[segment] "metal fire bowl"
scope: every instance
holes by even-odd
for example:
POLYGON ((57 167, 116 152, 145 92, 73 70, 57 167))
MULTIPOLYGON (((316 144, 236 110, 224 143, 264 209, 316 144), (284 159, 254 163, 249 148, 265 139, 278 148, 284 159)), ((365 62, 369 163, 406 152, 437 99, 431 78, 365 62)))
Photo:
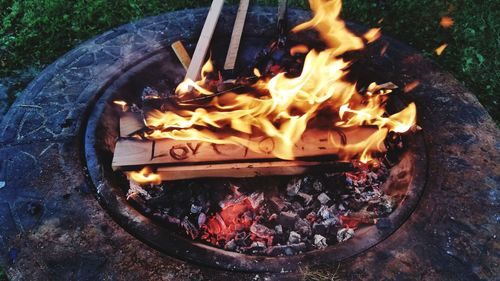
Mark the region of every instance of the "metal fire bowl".
MULTIPOLYGON (((192 44, 199 36, 208 8, 168 13, 148 18, 113 29, 76 47, 49 66, 33 81, 16 101, 0 123, 0 265, 12 280, 256 280, 256 274, 247 271, 288 269, 319 263, 324 264, 320 269, 332 275, 337 271, 337 265, 330 262, 343 259, 336 276, 348 280, 496 280, 500 274, 498 250, 499 168, 500 131, 476 98, 455 79, 407 45, 386 37, 371 47, 375 58, 364 65, 363 71, 374 74, 372 79, 391 81, 402 87, 415 80, 420 82, 419 86, 401 97, 417 104, 418 123, 424 130, 412 139, 407 156, 393 172, 396 177, 390 181, 414 192, 407 195, 407 199, 392 215, 389 228, 373 227, 371 233, 358 233, 359 238, 326 250, 288 258, 274 259, 242 256, 239 262, 236 255, 202 245, 191 244, 155 225, 127 205, 108 170, 104 151, 117 131, 116 119, 99 119, 110 110, 108 103, 124 77, 137 77, 148 64, 164 57, 163 68, 177 63, 169 49, 170 43, 180 39, 192 44), (200 263, 211 263, 212 268, 179 260, 163 253, 162 246, 170 254, 200 263), (213 266, 245 269, 240 272, 217 269, 213 266), (387 44, 387 53, 381 57, 375 52, 387 44), (424 183, 425 187, 417 203, 417 193, 424 183), (146 234, 153 238, 145 245, 146 234), (113 128, 103 133, 98 128, 113 128)), ((264 39, 273 37, 277 8, 254 7, 249 12, 243 37, 264 39)), ((216 34, 217 41, 230 35, 237 7, 225 7, 216 34)), ((293 280, 304 278, 300 270, 285 273, 259 273, 259 278, 293 280)), ((308 11, 290 10, 290 27, 309 18, 308 11)), ((139 90, 162 73, 161 67, 157 76, 142 80, 133 89, 139 90)))
MULTIPOLYGON (((132 207, 125 199, 124 188, 128 183, 111 171, 111 164, 115 143, 119 135, 119 124, 120 108, 113 103, 114 100, 126 100, 138 103, 144 86, 151 86, 162 91, 172 92, 177 84, 183 80, 184 71, 170 48, 164 48, 148 54, 124 66, 123 72, 115 76, 110 76, 90 116, 85 136, 85 149, 88 169, 96 189, 99 201, 109 214, 126 230, 149 245, 167 254, 190 262, 232 270, 260 272, 266 271, 271 272, 294 271, 301 267, 338 262, 367 250, 393 233, 410 215, 417 203, 426 181, 426 154, 423 137, 418 133, 407 138, 408 148, 402 156, 400 162, 393 168, 384 188, 388 193, 402 201, 393 213, 386 218, 380 219, 376 225, 364 227, 356 231, 355 237, 345 242, 328 247, 322 250, 315 250, 293 256, 279 257, 269 257, 243 254, 227 251, 191 240, 173 229, 165 226, 145 216, 132 207)), ((372 78, 380 83, 390 81, 391 77, 384 77, 385 68, 390 67, 390 61, 378 54, 380 46, 370 49, 371 59, 364 59, 356 71, 364 79, 372 78), (371 60, 379 60, 375 63, 369 64, 371 60)), ((257 51, 265 47, 274 38, 260 34, 260 30, 248 28, 240 47, 240 65, 247 65, 254 58, 257 51)), ((212 57, 216 62, 224 59, 230 33, 219 33, 215 36, 212 48, 212 57)), ((405 103, 398 95, 390 104, 394 107, 405 103)), ((193 49, 196 42, 187 42, 189 49, 193 49)), ((249 18, 247 24, 251 27, 255 18, 249 18)), ((308 36, 314 41, 314 34, 301 35, 308 36)))

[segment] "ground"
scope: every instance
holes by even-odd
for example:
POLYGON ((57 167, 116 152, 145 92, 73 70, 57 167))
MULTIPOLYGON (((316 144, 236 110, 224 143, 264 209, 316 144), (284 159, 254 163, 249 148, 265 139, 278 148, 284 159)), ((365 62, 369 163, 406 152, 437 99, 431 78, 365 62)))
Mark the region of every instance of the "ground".
MULTIPOLYGON (((345 19, 369 25, 382 27, 383 32, 410 44, 438 62, 443 68, 449 71, 475 93, 498 124, 500 117, 499 95, 495 94, 500 90, 499 64, 500 2, 494 0, 474 1, 452 0, 424 0, 420 1, 406 0, 393 1, 379 0, 353 0, 345 2, 342 14, 345 19), (455 24, 448 28, 440 26, 442 16, 452 17, 455 24), (449 44, 441 56, 437 56, 434 50, 444 43, 449 44)), ((210 0, 194 1, 152 0, 148 1, 128 0, 109 1, 101 0, 76 0, 69 3, 63 0, 0 0, 0 70, 0 84, 8 85, 8 98, 5 104, 10 104, 25 86, 27 81, 38 73, 32 69, 41 69, 78 44, 111 28, 143 17, 180 9, 209 5, 210 0)), ((308 7, 307 0, 291 0, 291 6, 308 7)), ((254 4, 275 5, 276 1, 268 0, 256 0, 254 4)), ((238 2, 230 0, 231 5, 238 2)))

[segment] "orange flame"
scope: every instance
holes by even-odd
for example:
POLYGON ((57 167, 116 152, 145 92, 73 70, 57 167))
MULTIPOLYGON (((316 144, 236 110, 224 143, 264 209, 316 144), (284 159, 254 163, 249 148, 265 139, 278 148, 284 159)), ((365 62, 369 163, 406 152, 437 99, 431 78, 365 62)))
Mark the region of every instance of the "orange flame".
POLYGON ((146 166, 138 172, 134 171, 130 172, 127 173, 129 178, 140 184, 159 184, 162 182, 160 174, 156 174, 152 172, 151 168, 146 166))
POLYGON ((445 43, 439 46, 439 47, 435 49, 436 54, 439 56, 441 55, 448 45, 448 44, 445 43))
POLYGON ((446 16, 443 16, 440 21, 440 25, 444 28, 449 28, 454 25, 454 20, 450 17, 446 16))
MULTIPOLYGON (((257 92, 268 94, 257 96, 251 92, 238 94, 230 92, 215 97, 209 102, 201 107, 183 103, 179 109, 165 112, 151 111, 146 118, 147 125, 154 130, 146 136, 152 138, 167 138, 181 140, 195 140, 218 144, 237 144, 245 146, 252 150, 259 147, 258 143, 253 143, 249 136, 262 135, 270 137, 276 145, 272 154, 276 157, 284 159, 294 159, 293 146, 301 137, 311 120, 315 118, 319 112, 329 112, 333 118, 330 123, 330 127, 357 127, 367 125, 377 126, 379 130, 362 142, 343 144, 329 143, 342 148, 340 157, 346 159, 357 154, 364 163, 372 159, 368 147, 376 146, 382 150, 384 139, 389 131, 404 132, 415 124, 416 108, 414 103, 400 112, 387 117, 384 104, 395 85, 387 83, 382 85, 372 83, 364 95, 357 92, 355 84, 343 80, 349 70, 350 62, 338 57, 346 52, 365 48, 365 44, 373 41, 380 37, 380 29, 371 29, 361 37, 356 36, 347 29, 343 21, 338 18, 341 7, 341 0, 309 0, 314 14, 312 19, 293 28, 293 32, 315 28, 329 48, 322 51, 310 50, 306 56, 301 75, 291 78, 280 72, 272 78, 261 77, 259 70, 255 71, 256 76, 261 78, 252 86, 257 92)), ((186 80, 177 87, 176 93, 181 96, 189 93, 189 87, 193 88, 204 96, 214 94, 203 87, 208 73, 214 69, 210 59, 204 66, 200 81, 186 80)))

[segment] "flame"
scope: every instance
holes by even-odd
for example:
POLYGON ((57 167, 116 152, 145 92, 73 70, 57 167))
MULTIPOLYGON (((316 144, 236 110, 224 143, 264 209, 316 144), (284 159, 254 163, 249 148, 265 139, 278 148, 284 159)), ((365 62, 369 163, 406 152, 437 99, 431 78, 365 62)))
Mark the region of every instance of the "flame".
POLYGON ((122 100, 116 100, 114 101, 113 102, 113 103, 120 106, 123 112, 127 111, 128 107, 128 106, 127 102, 126 102, 122 100))
POLYGON ((181 83, 177 87, 175 92, 181 98, 185 95, 191 92, 193 88, 199 93, 203 95, 210 95, 215 94, 208 90, 203 87, 208 80, 207 76, 214 71, 214 66, 210 57, 203 66, 201 70, 201 80, 195 82, 190 79, 186 79, 181 83))
MULTIPOLYGON (((228 92, 221 95, 216 95, 204 105, 182 104, 178 109, 165 112, 155 110, 148 113, 146 123, 153 131, 145 135, 151 139, 166 138, 180 140, 195 140, 218 144, 236 144, 245 146, 256 152, 259 145, 250 140, 250 136, 263 135, 272 138, 275 144, 274 156, 283 159, 294 159, 293 146, 299 140, 311 121, 322 111, 333 117, 328 126, 335 127, 356 127, 368 125, 377 126, 379 130, 361 142, 344 144, 330 143, 342 148, 339 157, 347 159, 356 155, 364 162, 370 161, 372 152, 367 149, 374 146, 382 150, 383 142, 389 131, 404 132, 415 124, 416 108, 414 103, 398 113, 387 116, 384 106, 388 97, 394 87, 389 83, 378 85, 372 82, 365 94, 357 92, 355 83, 345 81, 344 77, 348 74, 351 63, 338 56, 348 51, 362 50, 369 43, 380 37, 380 29, 372 29, 360 37, 350 32, 338 17, 341 7, 341 0, 310 0, 310 6, 315 15, 312 19, 293 28, 292 32, 299 32, 306 29, 315 28, 328 48, 322 51, 310 50, 306 56, 301 74, 297 77, 290 77, 283 73, 279 73, 273 77, 262 76, 258 69, 253 72, 260 79, 251 86, 255 91, 243 93, 228 92)), ((175 91, 180 97, 189 93, 189 88, 193 88, 202 95, 213 95, 214 93, 205 87, 210 82, 207 76, 214 71, 210 58, 203 68, 200 81, 184 80, 175 91)), ((298 46, 295 51, 305 49, 298 46)))
POLYGON ((162 182, 160 174, 156 174, 152 172, 151 168, 146 166, 144 168, 137 172, 133 171, 127 173, 129 178, 140 184, 159 184, 162 182))
POLYGON ((441 55, 448 45, 448 44, 445 43, 439 46, 439 47, 435 49, 436 54, 439 56, 441 55))
POLYGON ((446 16, 443 16, 440 21, 440 25, 444 28, 449 28, 454 25, 454 20, 450 17, 446 16))

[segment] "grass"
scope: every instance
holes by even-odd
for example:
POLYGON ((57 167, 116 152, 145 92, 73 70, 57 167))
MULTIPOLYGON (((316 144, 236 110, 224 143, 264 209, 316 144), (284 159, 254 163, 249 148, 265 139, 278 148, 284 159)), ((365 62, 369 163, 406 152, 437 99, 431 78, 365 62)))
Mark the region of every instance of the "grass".
MULTIPOLYGON (((355 0, 345 1, 342 14, 345 19, 373 26, 382 26, 383 32, 410 44, 438 62, 443 68, 449 71, 475 93, 496 121, 500 121, 499 91, 500 25, 500 2, 493 0, 355 0), (445 29, 439 26, 439 22, 442 16, 452 17, 455 23, 451 28, 445 29), (439 58, 433 51, 443 43, 449 45, 439 58), (383 18, 382 24, 377 23, 383 18)), ((211 1, 135 0, 76 0, 72 1, 60 0, 0 0, 0 77, 17 75, 29 67, 42 68, 81 42, 108 29, 143 17, 180 9, 209 5, 211 1)), ((307 0, 291 0, 291 5, 304 8, 308 7, 307 0)), ((276 1, 266 0, 254 0, 253 3, 275 5, 276 1)), ((226 1, 233 4, 236 0, 226 1)))
POLYGON ((340 269, 340 263, 329 267, 319 267, 311 268, 307 267, 300 270, 301 280, 304 281, 336 281, 345 280, 342 275, 340 269))

